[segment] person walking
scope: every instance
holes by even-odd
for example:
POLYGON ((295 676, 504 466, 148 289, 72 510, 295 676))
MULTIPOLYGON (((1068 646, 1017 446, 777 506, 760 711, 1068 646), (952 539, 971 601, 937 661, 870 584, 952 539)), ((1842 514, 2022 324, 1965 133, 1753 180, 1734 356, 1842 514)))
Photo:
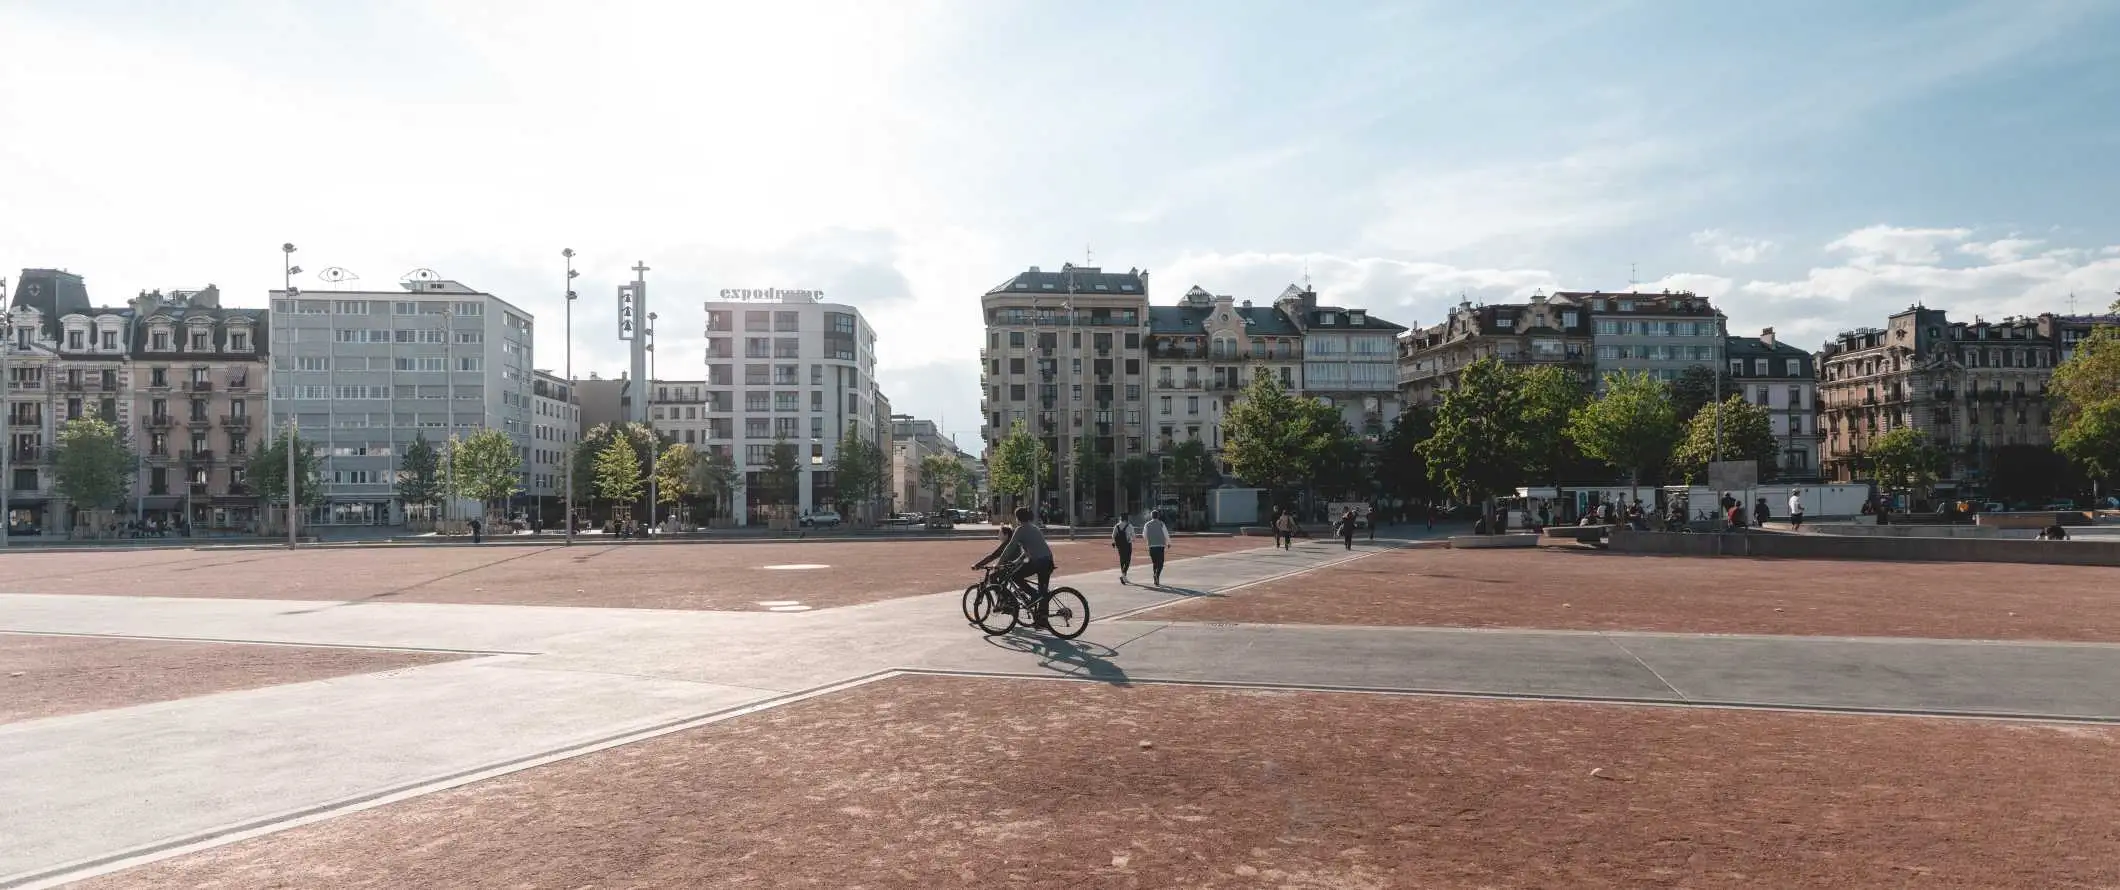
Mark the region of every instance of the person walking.
POLYGON ((1346 508, 1334 527, 1343 541, 1344 549, 1351 551, 1357 518, 1352 508, 1346 508))
POLYGON ((1792 491, 1788 503, 1792 530, 1800 531, 1804 516, 1803 504, 1800 493, 1792 491))
POLYGON ((1284 508, 1277 513, 1274 523, 1274 527, 1277 549, 1292 549, 1292 544, 1295 528, 1295 518, 1293 512, 1284 508))
POLYGON ((1374 541, 1378 522, 1378 512, 1373 506, 1368 512, 1367 516, 1368 524, 1368 539, 1372 542, 1374 541))
POLYGON ((1754 505, 1752 518, 1757 527, 1764 528, 1770 516, 1769 503, 1765 497, 1762 495, 1757 497, 1754 505))
POLYGON ((1132 537, 1130 524, 1122 513, 1112 531, 1112 543, 1118 559, 1121 585, 1129 584, 1128 576, 1132 557, 1132 537))
POLYGON ((479 544, 482 540, 483 522, 478 518, 474 517, 469 521, 469 525, 472 535, 472 540, 474 544, 479 544))
POLYGON ((1144 524, 1142 536, 1147 547, 1152 569, 1152 585, 1161 586, 1160 578, 1164 566, 1170 538, 1168 529, 1161 518, 1161 510, 1151 512, 1148 522, 1144 524))

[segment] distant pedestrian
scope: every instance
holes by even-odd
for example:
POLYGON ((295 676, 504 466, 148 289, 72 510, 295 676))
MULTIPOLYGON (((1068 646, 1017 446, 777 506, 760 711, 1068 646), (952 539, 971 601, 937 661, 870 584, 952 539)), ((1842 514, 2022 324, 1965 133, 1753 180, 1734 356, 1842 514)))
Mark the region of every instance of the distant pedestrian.
POLYGON ((1353 508, 1346 508, 1336 524, 1335 528, 1342 540, 1345 549, 1351 551, 1357 519, 1353 508))
POLYGON ((1792 530, 1800 530, 1804 517, 1804 509, 1800 493, 1792 492, 1788 502, 1792 530))
POLYGON ((1368 513, 1367 517, 1368 533, 1368 539, 1373 542, 1375 539, 1376 529, 1378 522, 1378 513, 1373 507, 1368 513))
POLYGON ((1284 509, 1278 512, 1274 522, 1274 529, 1277 549, 1292 549, 1292 545, 1296 524, 1294 513, 1290 510, 1284 509))
POLYGON ((1152 567, 1152 584, 1159 586, 1170 538, 1168 529, 1162 520, 1160 511, 1153 511, 1143 528, 1142 536, 1147 547, 1152 567))
POLYGON ((1538 510, 1538 527, 1542 529, 1552 524, 1552 513, 1550 504, 1542 501, 1539 505, 1538 510))
POLYGON ((1753 508, 1753 521, 1759 527, 1764 528, 1770 516, 1769 502, 1762 494, 1757 498, 1753 508))
POLYGON ((1116 553, 1120 571, 1120 582, 1124 585, 1129 583, 1128 577, 1132 556, 1132 537, 1130 524, 1125 516, 1121 515, 1113 528, 1111 541, 1116 553))
POLYGON ((1424 510, 1426 521, 1426 529, 1432 531, 1434 528, 1434 522, 1438 508, 1432 504, 1428 504, 1424 510))
POLYGON ((483 523, 479 518, 474 518, 469 521, 469 526, 471 530, 473 543, 478 544, 482 542, 483 523))

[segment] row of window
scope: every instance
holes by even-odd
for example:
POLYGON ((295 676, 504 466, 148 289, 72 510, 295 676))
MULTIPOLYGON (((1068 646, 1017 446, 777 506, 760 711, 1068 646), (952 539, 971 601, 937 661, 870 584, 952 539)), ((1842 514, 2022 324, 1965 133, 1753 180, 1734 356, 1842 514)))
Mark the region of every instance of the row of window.
MULTIPOLYGON (((273 301, 273 312, 302 315, 385 315, 384 301, 307 299, 295 301, 284 300, 273 301)), ((484 303, 479 301, 388 301, 387 314, 405 316, 450 314, 466 317, 482 316, 484 303)), ((528 324, 526 320, 522 327, 527 330, 528 324)))
MULTIPOLYGON (((186 352, 215 352, 216 338, 212 329, 193 326, 183 341, 186 352)), ((149 331, 148 352, 174 352, 176 340, 173 330, 159 328, 149 331)), ((250 352, 253 348, 250 331, 246 328, 237 328, 227 332, 227 352, 250 352)), ((81 330, 69 330, 65 332, 64 350, 77 352, 89 350, 88 332, 81 330)), ((120 350, 116 331, 104 330, 96 342, 96 349, 107 352, 120 350)), ((34 327, 18 327, 15 334, 17 349, 31 349, 34 327)))
POLYGON ((1716 323, 1711 321, 1627 321, 1612 319, 1601 319, 1596 322, 1596 333, 1602 335, 1669 337, 1719 337, 1716 323))
MULTIPOLYGON (((483 344, 483 333, 479 331, 455 331, 453 338, 449 336, 451 332, 433 329, 334 329, 334 342, 352 344, 440 344, 452 342, 461 345, 483 344)), ((508 345, 514 345, 512 340, 508 345)))
POLYGON ((1638 360, 1663 361, 1713 362, 1715 358, 1715 349, 1709 346, 1656 346, 1634 345, 1623 346, 1599 345, 1595 349, 1598 360, 1638 360))
MULTIPOLYGON (((447 399, 451 397, 452 386, 350 386, 299 385, 291 387, 274 387, 274 396, 281 399, 328 400, 335 398, 346 400, 425 399, 447 399)), ((457 386, 453 388, 455 400, 474 401, 484 399, 483 386, 457 386)))

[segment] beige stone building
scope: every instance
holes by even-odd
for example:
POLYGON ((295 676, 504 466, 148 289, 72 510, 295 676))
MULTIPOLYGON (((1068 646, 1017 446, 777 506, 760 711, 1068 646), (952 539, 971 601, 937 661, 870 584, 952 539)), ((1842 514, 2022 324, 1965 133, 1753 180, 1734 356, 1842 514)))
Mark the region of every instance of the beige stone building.
POLYGON ((1589 311, 1577 302, 1536 296, 1526 303, 1481 305, 1464 302, 1453 308, 1444 322, 1411 330, 1398 342, 1398 386, 1405 405, 1437 405, 1471 363, 1491 357, 1513 366, 1548 364, 1563 366, 1588 381, 1594 369, 1593 330, 1589 311))
POLYGON ((1259 375, 1273 377, 1290 393, 1304 392, 1304 334, 1287 313, 1273 306, 1258 306, 1193 286, 1175 306, 1153 306, 1149 311, 1150 332, 1146 348, 1150 383, 1148 424, 1155 453, 1166 454, 1181 441, 1202 440, 1211 455, 1219 456, 1226 442, 1222 422, 1244 388, 1259 375))
POLYGON ((265 440, 266 309, 221 307, 219 290, 210 285, 201 291, 140 294, 132 303, 134 334, 131 353, 133 429, 146 466, 138 481, 138 501, 148 518, 179 516, 200 530, 244 530, 256 524, 258 504, 245 479, 250 456, 265 440))

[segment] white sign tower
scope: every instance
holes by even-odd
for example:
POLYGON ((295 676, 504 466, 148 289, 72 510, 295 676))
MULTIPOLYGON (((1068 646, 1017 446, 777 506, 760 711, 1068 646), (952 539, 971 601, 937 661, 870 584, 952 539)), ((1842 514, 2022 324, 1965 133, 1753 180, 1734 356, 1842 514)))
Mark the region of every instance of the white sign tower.
POLYGON ((630 358, 630 376, 633 391, 627 419, 645 424, 649 415, 648 403, 652 381, 647 379, 647 338, 639 335, 641 321, 647 317, 647 301, 644 274, 651 269, 638 260, 632 269, 636 274, 632 283, 619 286, 619 339, 629 342, 630 358))

